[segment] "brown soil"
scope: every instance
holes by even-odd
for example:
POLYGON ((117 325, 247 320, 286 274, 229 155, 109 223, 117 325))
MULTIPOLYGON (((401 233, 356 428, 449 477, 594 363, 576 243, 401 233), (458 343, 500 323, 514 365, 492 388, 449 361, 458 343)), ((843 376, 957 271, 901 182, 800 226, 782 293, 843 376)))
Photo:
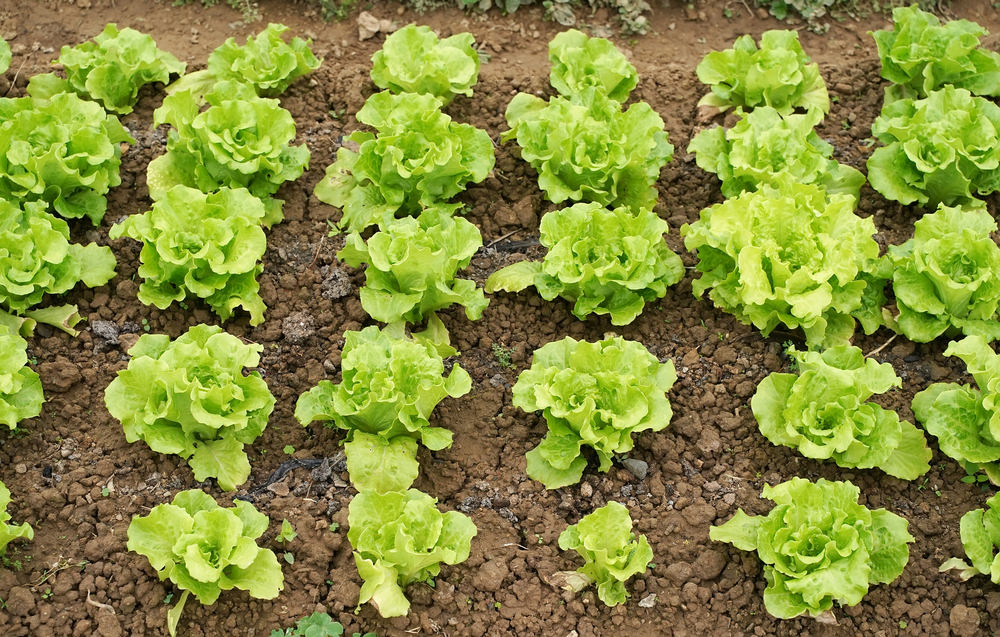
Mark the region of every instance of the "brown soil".
MULTIPOLYGON (((385 635, 520 636, 865 635, 988 635, 999 629, 1000 590, 980 576, 965 584, 936 570, 947 557, 962 555, 957 521, 989 495, 960 481, 965 471, 936 451, 928 478, 908 484, 875 471, 845 471, 773 446, 759 434, 747 402, 764 375, 787 367, 780 342, 797 337, 776 332, 769 340, 691 294, 691 275, 628 327, 614 330, 606 319, 576 320, 565 302, 543 303, 533 292, 495 296, 481 321, 469 322, 459 309, 442 316, 475 383, 468 397, 443 402, 431 422, 455 431, 455 445, 441 452, 422 451, 419 487, 438 498, 444 508, 469 512, 480 530, 467 563, 443 568, 435 589, 422 583, 409 588, 410 616, 383 621, 368 604, 355 613, 360 583, 345 536, 350 490, 345 473, 324 478, 298 468, 255 501, 273 522, 264 544, 283 552, 272 540, 285 517, 298 529, 282 595, 273 601, 252 600, 238 591, 226 592, 212 608, 189 602, 180 626, 181 636, 264 635, 316 610, 325 610, 349 628, 385 635), (763 578, 757 557, 708 540, 709 526, 725 521, 738 507, 765 514, 760 488, 794 477, 850 479, 862 488, 862 504, 887 508, 907 518, 915 540, 905 572, 894 584, 875 587, 859 606, 836 611, 839 626, 822 626, 810 620, 776 621, 762 609, 763 578), (633 457, 649 462, 649 473, 641 482, 619 467, 600 475, 592 465, 579 486, 548 492, 526 477, 524 455, 546 432, 543 419, 512 407, 510 388, 537 346, 568 335, 594 341, 610 330, 642 342, 662 360, 673 359, 681 379, 670 393, 676 420, 665 432, 639 437, 633 457), (609 610, 593 593, 567 594, 545 585, 547 575, 579 566, 574 556, 558 550, 556 538, 566 526, 611 499, 624 502, 654 549, 656 567, 632 581, 629 605, 609 610), (501 366, 491 349, 494 342, 513 349, 511 369, 501 366), (653 594, 655 606, 642 608, 637 601, 653 594)), ((128 150, 102 227, 73 223, 74 238, 113 246, 119 274, 108 286, 69 294, 91 325, 77 340, 41 327, 29 344, 48 396, 42 416, 22 424, 27 435, 0 434, 0 477, 13 492, 12 516, 35 526, 35 540, 9 550, 10 568, 0 568, 0 629, 8 637, 164 635, 169 592, 143 558, 125 550, 128 521, 185 488, 200 486, 227 502, 214 484, 197 485, 185 464, 126 441, 103 405, 103 389, 127 363, 122 346, 144 328, 177 336, 190 324, 218 321, 203 305, 159 311, 136 301, 137 243, 107 240, 108 228, 123 216, 150 208, 144 169, 164 148, 165 134, 151 128, 152 112, 164 95, 161 86, 146 88, 136 111, 123 120, 138 142, 128 150)), ((235 319, 225 329, 266 346, 261 368, 278 402, 271 424, 250 453, 253 469, 247 488, 264 482, 293 445, 296 458, 334 457, 340 436, 316 424, 303 429, 292 417, 296 397, 323 378, 337 379, 343 333, 370 323, 357 298, 364 275, 335 261, 342 240, 326 239, 327 221, 340 213, 310 196, 343 135, 359 127, 353 115, 375 89, 368 77, 371 54, 381 46, 381 36, 359 44, 354 23, 324 24, 301 3, 262 2, 265 17, 312 36, 325 65, 282 96, 312 154, 311 170, 281 190, 287 221, 271 230, 262 283, 268 321, 254 329, 235 319)), ((673 227, 668 243, 693 265, 675 229, 721 198, 717 178, 700 171, 684 149, 696 130, 695 104, 704 90, 695 77, 695 65, 708 50, 727 48, 736 36, 783 26, 775 20, 748 14, 742 3, 711 0, 691 8, 664 8, 654 16, 652 34, 619 43, 642 76, 635 98, 648 101, 663 117, 677 153, 661 174, 659 212, 673 227)), ((28 76, 45 71, 60 47, 92 38, 109 20, 150 33, 161 46, 197 67, 224 38, 252 33, 228 7, 175 7, 148 0, 7 0, 0 9, 0 35, 14 40, 14 65, 0 80, 0 95, 22 96, 28 76)), ((503 109, 516 91, 550 93, 545 44, 557 30, 535 7, 485 20, 450 10, 420 17, 391 3, 370 9, 379 17, 430 24, 444 33, 469 30, 494 53, 471 100, 460 96, 449 109, 452 116, 497 134, 505 129, 503 109)), ((837 147, 838 159, 863 170, 871 124, 880 109, 882 91, 874 45, 865 31, 885 25, 880 16, 864 22, 835 22, 823 37, 801 31, 803 45, 820 66, 836 102, 819 133, 837 147)), ((514 231, 513 236, 476 256, 469 274, 480 281, 531 245, 540 215, 551 209, 513 143, 498 147, 496 176, 462 194, 487 244, 514 231)), ((918 346, 900 338, 877 357, 894 365, 905 385, 881 400, 911 421, 910 398, 933 381, 964 380, 962 364, 942 357, 944 342, 918 346)), ((907 240, 918 211, 890 203, 866 186, 859 213, 874 216, 881 246, 907 240)), ((955 3, 952 11, 1000 32, 1000 18, 987 2, 955 3)), ((868 352, 891 337, 882 330, 857 342, 868 352)), ((587 21, 608 23, 604 9, 587 21)))

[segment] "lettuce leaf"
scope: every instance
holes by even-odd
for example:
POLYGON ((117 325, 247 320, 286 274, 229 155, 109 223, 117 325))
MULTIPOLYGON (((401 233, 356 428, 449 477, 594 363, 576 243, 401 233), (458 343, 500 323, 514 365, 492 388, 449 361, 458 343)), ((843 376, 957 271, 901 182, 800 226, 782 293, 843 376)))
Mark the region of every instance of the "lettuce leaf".
POLYGON ((4 73, 10 66, 11 60, 12 58, 10 46, 1 36, 0 38, 0 74, 4 73))
POLYGON ((42 385, 38 374, 27 366, 28 358, 26 354, 27 344, 24 339, 4 325, 0 325, 0 424, 6 425, 12 430, 16 429, 19 421, 37 416, 41 413, 44 400, 42 385))
POLYGON ((951 558, 940 566, 940 572, 952 569, 961 569, 960 578, 964 581, 978 574, 988 575, 994 583, 1000 583, 1000 559, 997 554, 997 548, 1000 544, 1000 494, 996 494, 987 500, 985 509, 975 509, 964 514, 960 521, 960 534, 964 550, 971 564, 966 563, 959 558, 951 558))
POLYGON ((8 524, 11 517, 6 510, 11 501, 11 493, 4 483, 0 481, 0 558, 5 555, 7 546, 12 540, 20 538, 27 540, 33 539, 33 529, 27 522, 17 525, 8 524))
POLYGON ((549 43, 549 59, 552 65, 550 83, 563 97, 570 97, 579 94, 589 87, 596 87, 600 93, 612 100, 624 103, 639 81, 636 70, 612 42, 603 38, 592 38, 574 28, 558 33, 549 43))
POLYGON ((444 105, 449 104, 458 93, 470 97, 474 94, 472 88, 477 82, 480 66, 479 56, 474 47, 475 39, 471 33, 458 33, 441 41, 429 27, 410 24, 387 36, 382 49, 373 54, 371 77, 376 86, 394 93, 409 93, 426 94, 439 98, 444 105))

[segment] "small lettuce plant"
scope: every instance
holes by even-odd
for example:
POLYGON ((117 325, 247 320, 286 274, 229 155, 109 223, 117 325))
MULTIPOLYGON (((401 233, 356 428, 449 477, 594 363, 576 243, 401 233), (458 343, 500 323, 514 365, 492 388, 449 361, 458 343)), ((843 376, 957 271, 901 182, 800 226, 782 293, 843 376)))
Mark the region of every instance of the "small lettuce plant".
POLYGON ((231 492, 247 480, 251 466, 243 448, 262 434, 276 401, 257 370, 244 375, 244 368, 256 369, 263 346, 245 343, 216 326, 198 325, 173 341, 166 335, 143 334, 129 351, 131 359, 126 370, 120 371, 105 392, 105 403, 111 415, 121 421, 127 442, 142 440, 158 453, 178 455, 187 460, 198 482, 215 477, 221 489, 231 492))
POLYGON ((108 24, 95 39, 73 47, 64 46, 56 63, 63 65, 68 79, 64 80, 54 74, 41 74, 32 76, 27 91, 34 97, 48 99, 61 92, 73 92, 83 98, 97 102, 109 112, 119 115, 131 113, 137 101, 140 87, 155 82, 167 84, 171 75, 183 75, 187 66, 170 53, 158 49, 152 37, 129 28, 119 30, 115 24, 108 24))
POLYGON ((29 540, 33 539, 33 529, 27 522, 17 525, 8 524, 11 517, 6 510, 11 501, 11 493, 4 483, 0 481, 0 557, 4 556, 8 545, 12 540, 19 539, 29 540))
POLYGON ((477 527, 468 517, 456 511, 441 513, 436 506, 437 500, 415 489, 381 494, 372 491, 362 491, 350 502, 348 538, 354 550, 355 563, 364 582, 361 589, 359 603, 371 602, 381 616, 386 618, 407 615, 410 604, 404 593, 406 586, 418 582, 430 582, 440 573, 440 563, 454 565, 465 561, 469 556, 472 538, 477 534, 477 527))
POLYGON ((373 55, 371 77, 376 86, 394 93, 409 93, 426 94, 439 98, 445 106, 459 94, 469 97, 473 95, 472 87, 477 83, 480 66, 480 58, 474 47, 475 39, 471 33, 458 33, 441 41, 429 27, 411 24, 387 36, 383 48, 373 55))
POLYGON ((960 521, 960 535, 965 553, 971 564, 967 563, 960 558, 952 558, 944 562, 940 568, 941 573, 953 569, 958 569, 960 578, 965 581, 978 574, 988 575, 995 584, 1000 584, 1000 555, 996 552, 1000 544, 1000 494, 995 494, 986 501, 986 509, 975 509, 964 514, 960 521))
POLYGON ((855 169, 831 159, 834 147, 821 139, 813 128, 823 120, 823 112, 814 108, 807 113, 782 115, 769 106, 760 106, 747 113, 738 107, 736 113, 740 119, 731 129, 715 127, 702 131, 689 144, 686 152, 695 153, 698 166, 709 172, 716 173, 722 182, 722 194, 728 198, 735 197, 745 191, 755 191, 763 184, 771 184, 777 174, 790 174, 798 183, 819 185, 831 194, 844 193, 858 199, 861 186, 865 183, 865 176, 855 169))
POLYGON ((699 221, 681 228, 687 250, 697 251, 701 276, 691 286, 697 298, 707 291, 717 307, 735 315, 742 323, 755 325, 765 337, 781 324, 790 329, 803 328, 809 346, 827 347, 845 343, 853 336, 856 318, 869 335, 882 324, 881 308, 884 303, 885 262, 880 261, 873 220, 854 215, 855 199, 849 195, 828 193, 817 185, 799 184, 786 177, 772 186, 764 186, 756 192, 747 192, 702 211, 699 221))
POLYGON ((635 68, 610 40, 590 36, 575 29, 569 29, 556 35, 549 43, 549 59, 552 65, 549 82, 563 97, 571 97, 579 94, 589 87, 594 87, 605 96, 623 104, 638 82, 638 76, 635 68))
POLYGON ((161 581, 169 579, 182 593, 177 603, 167 614, 167 627, 171 636, 175 637, 178 623, 189 595, 193 593, 201 604, 210 605, 217 601, 222 591, 238 588, 256 599, 274 599, 284 587, 283 573, 274 553, 257 545, 257 540, 268 527, 268 518, 246 501, 236 500, 232 508, 220 507, 213 497, 197 489, 178 492, 172 502, 157 505, 144 517, 135 516, 128 527, 127 549, 146 557, 161 581))
POLYGON ((250 325, 263 323, 265 308, 256 278, 263 268, 261 261, 266 248, 266 238, 261 226, 266 214, 264 203, 245 189, 223 188, 209 195, 185 186, 176 186, 164 194, 147 212, 131 216, 113 227, 108 235, 113 239, 125 236, 143 242, 138 273, 144 279, 139 288, 138 300, 162 309, 191 297, 203 299, 224 322, 239 306, 250 314, 250 325))
POLYGON ((0 99, 0 199, 44 202, 51 205, 58 214, 66 218, 88 218, 97 226, 104 216, 107 206, 105 195, 111 187, 121 184, 119 172, 123 143, 135 143, 116 117, 110 115, 98 104, 82 100, 75 93, 61 93, 48 100, 30 98, 0 99))
POLYGON ((710 86, 711 91, 700 100, 698 105, 714 113, 724 112, 733 107, 754 108, 760 106, 770 106, 783 115, 788 115, 798 108, 807 109, 816 108, 824 113, 829 112, 829 98, 826 85, 816 64, 803 52, 795 30, 772 30, 762 33, 759 50, 751 35, 744 35, 736 40, 732 49, 711 52, 698 64, 697 73, 700 82, 710 86))
POLYGON ((494 272, 486 282, 486 292, 500 291, 517 292, 533 285, 545 301, 560 297, 574 303, 573 314, 582 321, 591 314, 610 315, 613 325, 627 325, 640 315, 646 303, 665 296, 667 288, 679 282, 684 276, 684 267, 679 257, 667 246, 663 236, 668 230, 667 223, 648 210, 640 209, 635 215, 624 207, 610 211, 595 203, 582 203, 542 216, 540 243, 549 249, 543 262, 523 261, 494 272))
MULTIPOLYGON (((341 637, 345 634, 343 625, 333 620, 327 612, 315 612, 308 616, 299 619, 294 627, 290 627, 283 630, 279 629, 273 630, 269 637, 341 637)), ((367 633, 363 636, 359 633, 353 633, 353 637, 376 637, 375 633, 367 633)))
POLYGON ((892 582, 901 574, 909 558, 908 543, 915 540, 907 531, 908 524, 905 519, 884 509, 871 510, 857 503, 861 490, 849 482, 829 481, 821 478, 814 483, 800 477, 774 486, 764 485, 761 497, 775 501, 775 506, 767 516, 749 516, 741 509, 725 524, 711 528, 709 535, 712 540, 724 542, 746 551, 755 551, 764 563, 764 576, 768 583, 763 595, 766 611, 776 618, 789 619, 805 615, 832 623, 834 601, 842 607, 858 605, 873 584, 892 582))
POLYGON ((629 596, 624 583, 632 577, 645 572, 653 558, 653 552, 645 536, 641 534, 637 540, 632 530, 633 525, 628 509, 620 503, 613 501, 585 516, 576 524, 570 526, 560 534, 558 542, 560 549, 576 551, 587 563, 575 572, 563 574, 569 590, 579 591, 592 584, 597 584, 598 598, 608 606, 617 606, 625 603, 629 596))
POLYGON ((0 424, 5 425, 12 430, 16 429, 19 421, 37 416, 41 413, 44 400, 42 385, 38 374, 27 366, 28 359, 26 354, 27 342, 4 325, 0 325, 0 424))
POLYGON ((672 410, 666 394, 677 379, 672 360, 662 364, 640 343, 615 337, 592 343, 567 337, 535 350, 531 367, 520 374, 513 388, 513 405, 527 412, 541 411, 548 425, 548 433, 538 446, 527 453, 527 474, 550 490, 578 483, 588 462, 581 452, 584 445, 592 447, 600 462, 599 471, 609 471, 614 454, 625 454, 633 448, 632 435, 644 431, 660 431, 668 425, 672 416, 672 410))
POLYGON ((822 352, 801 352, 792 347, 787 352, 797 367, 798 374, 772 373, 761 382, 750 404, 762 434, 774 444, 795 448, 805 457, 822 460, 831 459, 840 467, 868 469, 877 467, 892 476, 905 480, 913 480, 927 472, 932 454, 921 431, 909 422, 900 421, 897 414, 867 400, 874 395, 902 385, 891 365, 865 358, 859 347, 840 345, 822 352))

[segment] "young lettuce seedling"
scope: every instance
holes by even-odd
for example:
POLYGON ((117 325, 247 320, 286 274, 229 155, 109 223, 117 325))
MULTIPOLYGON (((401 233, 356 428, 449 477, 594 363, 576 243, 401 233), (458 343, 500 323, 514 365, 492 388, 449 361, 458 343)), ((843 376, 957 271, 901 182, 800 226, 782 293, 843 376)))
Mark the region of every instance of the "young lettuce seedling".
POLYGON ((5 555, 7 546, 12 540, 20 538, 27 540, 33 539, 33 529, 27 522, 17 525, 7 524, 11 517, 6 511, 7 507, 11 501, 11 493, 4 484, 0 481, 0 558, 5 555))

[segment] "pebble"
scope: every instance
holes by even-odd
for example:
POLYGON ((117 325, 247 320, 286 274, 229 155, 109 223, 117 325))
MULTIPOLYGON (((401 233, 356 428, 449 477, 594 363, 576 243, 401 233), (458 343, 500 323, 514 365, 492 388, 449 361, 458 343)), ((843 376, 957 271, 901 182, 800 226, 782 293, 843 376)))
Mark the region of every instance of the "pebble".
POLYGON ((963 605, 957 605, 952 608, 949 618, 950 627, 953 634, 959 637, 972 637, 978 633, 978 629, 980 625, 980 618, 977 610, 963 605))
POLYGON ((580 495, 584 498, 588 498, 592 497, 593 493, 593 489, 592 485, 585 481, 580 488, 580 495))
POLYGON ((15 472, 19 474, 23 474, 27 472, 27 467, 26 465, 22 463, 23 464, 17 464, 15 467, 15 472))
POLYGON ((680 585, 689 580, 692 576, 693 572, 691 566, 687 562, 679 561, 671 564, 667 567, 666 572, 668 578, 678 585, 680 585))
POLYGON ((503 558, 495 558, 485 563, 477 572, 473 579, 473 586, 477 589, 482 591, 495 592, 499 591, 503 583, 509 572, 506 562, 503 558))
POLYGON ((623 466, 633 475, 640 480, 644 480, 648 472, 648 463, 641 460, 627 458, 622 461, 623 466))

